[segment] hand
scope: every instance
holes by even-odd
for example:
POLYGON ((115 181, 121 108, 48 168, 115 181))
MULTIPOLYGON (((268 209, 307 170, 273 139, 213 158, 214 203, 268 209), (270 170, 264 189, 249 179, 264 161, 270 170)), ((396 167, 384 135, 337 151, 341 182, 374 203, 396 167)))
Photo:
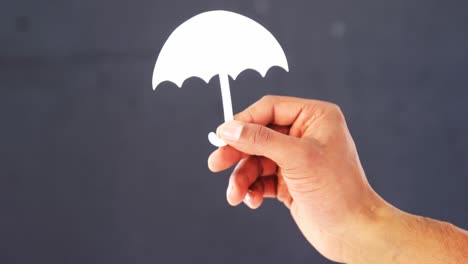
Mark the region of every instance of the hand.
POLYGON ((289 208, 295 221, 309 242, 328 258, 335 261, 344 261, 344 249, 347 238, 360 221, 385 204, 371 188, 360 163, 354 143, 348 131, 344 117, 338 106, 326 102, 286 97, 266 96, 242 112, 235 116, 235 120, 222 125, 217 130, 218 136, 225 140, 229 146, 218 149, 208 159, 209 168, 216 173, 239 163, 230 177, 226 200, 232 205, 239 205, 242 201, 252 209, 258 208, 265 197, 276 197, 289 208))
POLYGON ((289 208, 294 219, 309 242, 326 257, 336 262, 361 263, 468 263, 468 233, 450 224, 402 212, 381 199, 369 185, 343 115, 337 106, 326 102, 286 97, 266 96, 236 116, 234 121, 228 122, 220 126, 217 131, 218 136, 225 140, 229 146, 218 149, 208 159, 209 168, 215 172, 224 170, 238 163, 230 178, 227 194, 227 201, 232 205, 237 205, 243 202, 252 209, 259 208, 264 198, 276 197, 289 208))

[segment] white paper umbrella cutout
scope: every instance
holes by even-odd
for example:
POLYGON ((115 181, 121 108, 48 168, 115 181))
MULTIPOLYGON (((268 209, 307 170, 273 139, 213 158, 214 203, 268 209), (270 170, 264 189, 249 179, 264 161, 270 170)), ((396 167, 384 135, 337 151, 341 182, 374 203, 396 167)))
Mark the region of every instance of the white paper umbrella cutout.
MULTIPOLYGON (((279 43, 269 31, 253 20, 244 16, 229 11, 210 11, 198 15, 181 24, 170 36, 164 45, 156 62, 152 82, 154 90, 161 82, 170 81, 181 87, 184 81, 191 77, 199 77, 208 83, 212 77, 219 74, 225 122, 233 120, 233 114, 229 82, 229 75, 235 80, 240 73, 247 69, 257 70, 264 78, 270 67, 277 66, 289 71, 288 63, 284 52, 279 43)), ((218 138, 216 134, 211 132, 208 137, 212 144, 219 147, 227 145, 224 141, 218 138)))

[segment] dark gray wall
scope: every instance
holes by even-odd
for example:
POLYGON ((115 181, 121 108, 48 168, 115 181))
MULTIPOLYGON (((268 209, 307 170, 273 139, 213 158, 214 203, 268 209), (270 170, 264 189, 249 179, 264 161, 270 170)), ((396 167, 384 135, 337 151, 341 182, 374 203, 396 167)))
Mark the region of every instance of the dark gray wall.
POLYGON ((155 60, 163 43, 176 26, 199 12, 215 9, 225 9, 242 13, 258 21, 271 30, 284 47, 290 63, 290 74, 274 67, 265 79, 253 71, 244 72, 232 85, 234 110, 239 111, 265 94, 279 94, 329 100, 341 105, 355 139, 368 176, 373 186, 386 200, 407 211, 449 221, 468 229, 467 187, 468 183, 468 119, 465 108, 468 97, 468 2, 435 0, 277 1, 270 0, 234 1, 115 0, 47 1, 2 0, 0 9, 0 263, 328 263, 304 239, 289 216, 288 211, 275 201, 269 201, 258 211, 251 211, 244 207, 230 208, 224 200, 228 173, 212 174, 207 169, 206 158, 213 149, 206 137, 222 120, 220 93, 217 78, 206 84, 199 79, 189 79, 181 90, 167 82, 154 92, 151 88, 151 77, 155 60))

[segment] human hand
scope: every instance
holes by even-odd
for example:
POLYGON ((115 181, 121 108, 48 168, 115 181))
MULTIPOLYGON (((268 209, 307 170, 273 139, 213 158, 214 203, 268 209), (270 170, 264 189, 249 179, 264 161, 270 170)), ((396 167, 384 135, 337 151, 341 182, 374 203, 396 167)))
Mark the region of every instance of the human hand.
POLYGON ((356 230, 361 229, 376 210, 388 206, 371 188, 362 169, 355 146, 347 127, 343 114, 337 106, 326 102, 287 97, 266 96, 242 112, 235 116, 235 120, 222 125, 218 128, 217 135, 229 144, 213 152, 208 159, 209 168, 214 172, 222 171, 238 163, 230 178, 227 194, 228 203, 234 206, 243 202, 252 209, 258 208, 265 197, 275 197, 289 208, 294 219, 309 242, 327 258, 340 262, 345 261, 346 250, 356 230))
POLYGON ((288 97, 266 96, 236 116, 235 120, 222 125, 217 130, 218 135, 230 145, 214 151, 208 159, 209 168, 215 172, 224 170, 238 163, 229 180, 227 199, 231 205, 239 205, 242 201, 252 209, 258 208, 265 197, 276 197, 289 208, 294 219, 309 242, 326 257, 336 262, 359 263, 468 263, 468 232, 447 223, 403 212, 387 203, 376 194, 368 183, 343 115, 336 105, 325 102, 288 97))

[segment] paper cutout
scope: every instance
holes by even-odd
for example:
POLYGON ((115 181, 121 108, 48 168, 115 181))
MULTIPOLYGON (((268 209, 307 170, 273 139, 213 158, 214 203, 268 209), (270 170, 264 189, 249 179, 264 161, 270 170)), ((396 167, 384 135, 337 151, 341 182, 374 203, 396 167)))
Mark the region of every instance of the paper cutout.
MULTIPOLYGON (((270 67, 277 66, 289 71, 288 63, 283 50, 278 42, 270 32, 252 19, 232 12, 219 10, 202 13, 188 20, 178 27, 170 36, 164 45, 157 59, 153 75, 153 90, 164 81, 173 82, 180 88, 185 80, 191 77, 198 77, 207 82, 213 77, 219 74, 225 122, 233 120, 233 113, 229 82, 229 75, 235 80, 240 73, 247 69, 257 70, 264 78, 270 67)), ((211 131, 208 137, 210 142, 217 147, 221 147, 227 144, 211 131)))

